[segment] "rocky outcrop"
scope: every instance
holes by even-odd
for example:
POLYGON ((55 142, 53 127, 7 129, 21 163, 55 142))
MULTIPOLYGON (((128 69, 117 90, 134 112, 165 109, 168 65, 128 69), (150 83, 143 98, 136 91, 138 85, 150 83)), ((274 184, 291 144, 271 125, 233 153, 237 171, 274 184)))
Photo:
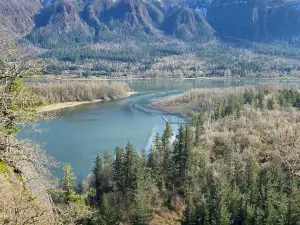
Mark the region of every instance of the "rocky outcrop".
POLYGON ((55 224, 55 220, 51 202, 48 194, 46 190, 40 184, 35 178, 34 173, 28 170, 29 166, 28 168, 23 170, 18 173, 19 170, 14 169, 10 167, 4 162, 0 161, 0 224, 34 224, 38 225, 43 224, 55 224))
POLYGON ((122 0, 117 4, 113 7, 108 10, 103 12, 100 18, 103 23, 112 25, 113 26, 112 22, 116 22, 128 28, 139 28, 143 29, 146 33, 154 33, 158 32, 157 26, 157 22, 162 21, 161 17, 163 17, 163 13, 156 7, 152 4, 144 2, 140 0, 122 0))
POLYGON ((59 1, 42 8, 40 12, 35 17, 35 28, 31 34, 29 35, 29 39, 36 43, 40 43, 46 46, 55 46, 59 44, 64 44, 68 42, 78 43, 82 43, 87 42, 92 39, 93 33, 90 28, 82 19, 80 15, 80 11, 83 5, 83 2, 72 0, 66 0, 62 1, 59 1))
POLYGON ((205 19, 200 13, 195 10, 191 9, 184 8, 182 9, 177 9, 167 17, 163 24, 161 28, 168 34, 185 40, 207 40, 213 38, 215 32, 213 28, 207 23, 205 19))
POLYGON ((291 1, 283 0, 259 0, 253 1, 213 0, 208 10, 207 19, 210 24, 219 34, 222 38, 238 38, 259 41, 288 40, 300 34, 300 13, 291 3, 291 1))

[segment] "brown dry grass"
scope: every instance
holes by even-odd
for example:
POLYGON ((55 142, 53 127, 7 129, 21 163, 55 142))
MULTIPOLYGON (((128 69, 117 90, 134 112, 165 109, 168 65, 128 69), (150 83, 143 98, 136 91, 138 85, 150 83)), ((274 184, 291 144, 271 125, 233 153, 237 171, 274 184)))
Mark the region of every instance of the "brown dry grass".
POLYGON ((162 210, 155 212, 151 218, 149 222, 149 225, 179 225, 183 215, 183 210, 171 211, 173 210, 162 209, 162 210))
POLYGON ((7 166, 5 169, 0 171, 0 224, 6 224, 11 225, 20 224, 32 224, 41 225, 54 224, 53 217, 53 213, 51 208, 46 209, 40 205, 36 199, 36 196, 33 196, 30 191, 26 189, 22 180, 18 175, 14 174, 13 169, 7 166))

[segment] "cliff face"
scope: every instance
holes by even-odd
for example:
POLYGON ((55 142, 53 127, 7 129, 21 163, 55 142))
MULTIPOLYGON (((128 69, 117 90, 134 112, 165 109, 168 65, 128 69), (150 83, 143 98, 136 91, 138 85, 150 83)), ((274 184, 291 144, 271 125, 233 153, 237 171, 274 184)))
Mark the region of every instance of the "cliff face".
POLYGON ((224 0, 222 1, 214 0, 208 10, 207 19, 210 24, 219 33, 221 37, 230 37, 243 39, 265 41, 278 39, 281 40, 287 40, 295 36, 299 35, 300 27, 299 28, 300 16, 300 12, 292 5, 290 1, 282 0, 264 0, 236 2, 232 0, 224 0))
MULTIPOLYGON (((9 167, 8 165, 1 161, 0 162, 0 224, 54 224, 54 214, 52 208, 52 206, 47 193, 42 187, 43 186, 38 186, 34 180, 34 178, 31 182, 28 178, 27 174, 19 174, 15 173, 13 168, 9 167)), ((35 176, 32 173, 31 176, 35 176)))
POLYGON ((75 42, 82 43, 98 39, 103 33, 109 30, 115 30, 126 29, 133 31, 133 35, 136 30, 141 31, 153 35, 166 33, 165 34, 183 39, 188 40, 203 36, 208 37, 212 35, 213 30, 207 23, 204 17, 202 17, 194 10, 182 8, 172 14, 165 12, 162 7, 158 2, 145 1, 141 0, 122 0, 117 2, 110 0, 94 0, 90 1, 76 0, 65 0, 47 3, 35 17, 35 27, 29 38, 35 43, 39 43, 46 46, 56 45, 60 42, 75 42))
POLYGON ((186 40, 200 39, 205 40, 212 38, 215 32, 213 28, 208 24, 203 16, 198 12, 192 9, 183 8, 176 10, 167 17, 163 24, 161 28, 168 34, 186 40))
POLYGON ((162 20, 158 18, 163 16, 163 13, 156 7, 152 4, 147 3, 140 0, 122 0, 117 4, 113 7, 106 11, 101 15, 101 21, 107 24, 111 24, 112 21, 115 21, 127 27, 136 28, 142 28, 145 32, 150 33, 157 33, 157 23, 162 20))
POLYGON ((98 40, 102 33, 113 30, 118 31, 122 28, 130 30, 134 33, 136 29, 152 35, 163 34, 186 40, 192 40, 209 39, 216 34, 221 37, 226 38, 246 39, 256 41, 289 40, 300 35, 300 19, 299 2, 288 0, 247 0, 243 1, 225 0, 201 1, 187 0, 183 1, 169 0, 156 1, 134 0, 122 0, 118 1, 110 0, 47 0, 42 3, 38 0, 14 0, 6 1, 2 0, 0 4, 0 31, 8 33, 15 37, 26 36, 35 43, 47 46, 63 45, 67 42, 78 43, 87 43, 93 40, 98 40), (201 7, 207 8, 206 18, 195 9, 201 7))
POLYGON ((35 17, 35 27, 31 34, 30 34, 29 38, 36 43, 39 43, 43 45, 52 46, 59 44, 63 44, 67 42, 79 43, 86 42, 92 39, 93 33, 85 22, 80 15, 84 2, 80 1, 72 0, 66 0, 62 1, 59 1, 49 5, 41 9, 39 13, 35 17))

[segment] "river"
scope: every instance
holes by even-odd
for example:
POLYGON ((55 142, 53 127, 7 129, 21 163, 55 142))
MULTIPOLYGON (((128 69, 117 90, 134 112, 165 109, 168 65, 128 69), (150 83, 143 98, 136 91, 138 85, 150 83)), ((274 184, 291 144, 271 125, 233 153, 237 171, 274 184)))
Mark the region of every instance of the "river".
MULTIPOLYGON (((112 155, 116 146, 124 147, 128 141, 132 142, 136 149, 139 151, 144 147, 147 151, 150 149, 153 138, 156 133, 162 133, 165 126, 165 122, 162 117, 162 113, 150 109, 145 106, 154 100, 183 92, 192 88, 201 88, 224 87, 248 85, 256 83, 258 81, 244 80, 212 80, 204 79, 202 80, 182 80, 178 81, 174 80, 136 80, 128 81, 130 88, 139 93, 126 99, 82 105, 72 108, 64 109, 57 112, 57 118, 49 121, 41 121, 38 126, 47 132, 26 134, 20 134, 20 138, 28 138, 43 143, 47 153, 55 158, 59 162, 66 162, 71 164, 77 176, 81 178, 85 177, 90 173, 93 166, 93 162, 97 154, 101 155, 106 148, 112 155)), ((175 115, 166 115, 170 120, 183 123, 184 119, 175 115)), ((54 175, 60 177, 62 173, 61 169, 53 170, 54 175)), ((172 125, 175 132, 177 131, 179 125, 172 125)))

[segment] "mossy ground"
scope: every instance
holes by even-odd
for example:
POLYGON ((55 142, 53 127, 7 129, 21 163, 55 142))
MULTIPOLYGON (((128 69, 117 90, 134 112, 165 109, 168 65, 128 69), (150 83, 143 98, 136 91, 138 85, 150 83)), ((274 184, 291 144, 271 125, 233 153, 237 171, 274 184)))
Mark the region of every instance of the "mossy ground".
POLYGON ((1 161, 0 162, 0 174, 3 173, 8 172, 8 166, 5 162, 1 161))

